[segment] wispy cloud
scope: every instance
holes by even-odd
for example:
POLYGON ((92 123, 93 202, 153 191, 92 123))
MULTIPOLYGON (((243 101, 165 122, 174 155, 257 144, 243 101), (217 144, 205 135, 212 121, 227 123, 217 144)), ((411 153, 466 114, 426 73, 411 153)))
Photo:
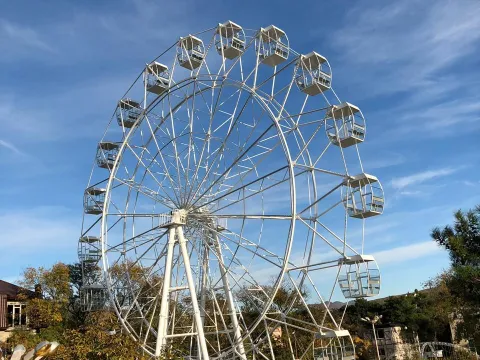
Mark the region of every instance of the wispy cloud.
POLYGON ((5 135, 12 139, 33 142, 48 142, 76 138, 94 137, 98 139, 99 134, 107 124, 116 103, 122 95, 124 90, 131 81, 127 75, 117 74, 117 76, 100 76, 95 79, 89 79, 70 88, 51 89, 28 99, 11 94, 5 95, 0 91, 0 121, 5 135), (89 102, 89 107, 78 107, 78 103, 89 102), (96 118, 105 118, 104 122, 99 122, 96 118), (78 110, 74 113, 70 110, 74 108, 78 110), (60 123, 57 119, 64 119, 60 123))
MULTIPOLYGON (((443 101, 437 104, 430 104, 424 107, 420 110, 409 103, 403 105, 393 110, 400 115, 396 121, 397 126, 393 129, 386 131, 386 138, 402 138, 402 135, 409 134, 414 134, 426 137, 434 137, 457 136, 474 130, 480 128, 480 102, 477 95, 470 96, 461 96, 449 101, 443 101), (455 126, 455 130, 451 129, 455 126)), ((478 84, 472 88, 479 88, 478 84)))
POLYGON ((71 211, 63 207, 52 207, 38 207, 31 209, 19 210, 8 212, 0 213, 0 226, 3 230, 1 237, 0 249, 8 248, 23 252, 28 252, 49 251, 53 248, 64 249, 70 247, 74 248, 79 230, 78 220, 71 216, 71 211), (52 214, 57 214, 62 213, 65 215, 52 218, 52 214))
POLYGON ((421 196, 424 194, 421 191, 417 190, 413 191, 402 191, 401 190, 400 195, 409 196, 421 196))
POLYGON ((369 170, 373 169, 377 169, 390 167, 398 165, 405 163, 406 159, 404 155, 397 153, 388 153, 384 155, 376 153, 373 157, 370 157, 363 161, 364 167, 369 170))
POLYGON ((3 38, 3 41, 0 41, 0 44, 8 42, 10 45, 19 46, 23 46, 39 50, 50 52, 55 52, 55 51, 48 42, 44 41, 39 33, 35 30, 29 27, 18 24, 13 23, 9 21, 0 19, 0 38, 3 38))
POLYGON ((379 264, 389 265, 395 263, 400 263, 432 255, 443 250, 433 241, 426 241, 407 245, 386 250, 374 253, 375 258, 379 264))
POLYGON ((26 17, 24 22, 8 20, 0 18, 0 47, 9 50, 0 58, 0 62, 8 62, 31 57, 38 63, 46 62, 50 65, 69 65, 74 72, 77 66, 100 61, 110 62, 109 66, 103 70, 110 70, 131 59, 139 60, 143 63, 158 55, 161 50, 173 43, 179 36, 203 28, 190 19, 196 19, 200 22, 203 17, 195 17, 194 3, 189 0, 181 0, 174 3, 160 3, 154 0, 121 0, 116 3, 115 9, 101 10, 101 6, 76 6, 74 11, 63 12, 64 16, 55 16, 57 9, 53 8, 51 13, 42 14, 46 7, 41 8, 31 7, 31 13, 38 11, 46 21, 38 21, 31 17, 26 17), (110 61, 122 57, 122 62, 110 61), (170 16, 164 16, 167 12, 170 16))
POLYGON ((0 238, 0 273, 4 276, 14 277, 21 273, 22 269, 28 266, 36 266, 52 264, 60 260, 67 262, 76 261, 76 247, 79 230, 79 219, 71 213, 70 209, 63 207, 35 207, 33 208, 4 211, 0 212, 0 227, 2 231, 0 238))
POLYGON ((478 186, 479 183, 480 185, 480 181, 473 181, 467 180, 463 180, 462 183, 463 185, 471 187, 475 187, 478 186))
POLYGON ((477 94, 480 84, 478 77, 463 69, 474 66, 472 54, 478 51, 480 44, 480 4, 477 0, 439 1, 406 0, 397 2, 359 1, 347 14, 343 26, 333 33, 330 45, 340 53, 341 63, 340 76, 355 84, 357 96, 388 98, 389 109, 384 112, 380 105, 377 118, 388 118, 391 122, 383 138, 391 142, 405 139, 403 135, 407 134, 411 137, 440 137, 453 136, 479 128, 479 103, 477 94))
POLYGON ((420 184, 429 180, 436 178, 450 175, 459 170, 458 168, 442 168, 435 170, 430 170, 417 173, 402 177, 394 178, 391 182, 392 187, 396 189, 402 189, 411 185, 415 185, 420 184))
MULTIPOLYGON (((480 23, 477 19, 480 15, 480 4, 476 0, 444 1, 405 0, 400 2, 393 2, 361 1, 350 10, 345 20, 345 25, 333 34, 332 44, 341 49, 344 57, 350 63, 356 64, 377 73, 377 78, 382 78, 383 85, 381 91, 392 92, 410 90, 414 87, 430 87, 435 78, 431 78, 431 75, 447 68, 475 50, 474 46, 480 39, 480 23)), ((439 74, 441 78, 446 77, 448 73, 439 74)))
POLYGON ((16 154, 21 155, 26 155, 21 151, 16 147, 16 146, 11 143, 4 140, 0 139, 0 146, 12 151, 13 152, 16 154))
POLYGON ((188 34, 198 26, 195 22, 185 20, 193 10, 189 0, 183 0, 174 4, 160 4, 154 0, 126 0, 119 2, 113 11, 99 11, 96 7, 80 6, 73 12, 68 12, 63 16, 53 16, 50 21, 39 22, 31 18, 24 19, 26 24, 0 18, 0 48, 8 49, 0 59, 0 63, 9 62, 15 65, 25 58, 34 59, 33 64, 22 70, 23 86, 17 81, 4 88, 0 85, 0 123, 3 127, 1 134, 16 143, 18 139, 25 141, 62 141, 67 138, 98 137, 107 123, 116 103, 140 72, 144 63, 175 42, 179 35, 188 34), (65 65, 73 76, 67 78, 51 68, 56 65, 61 70, 65 65), (34 89, 42 89, 31 97, 24 97, 26 83, 34 89), (170 17, 161 16, 166 12, 170 13, 170 17), (44 68, 47 62, 47 71, 38 71, 44 68), (158 22, 159 17, 163 17, 162 23, 158 22), (56 79, 52 87, 51 79, 56 79), (107 67, 100 65, 109 63, 107 67))

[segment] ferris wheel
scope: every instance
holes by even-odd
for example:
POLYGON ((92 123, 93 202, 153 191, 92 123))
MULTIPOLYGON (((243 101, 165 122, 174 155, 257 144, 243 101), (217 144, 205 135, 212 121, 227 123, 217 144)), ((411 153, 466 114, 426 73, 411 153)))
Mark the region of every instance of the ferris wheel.
POLYGON ((233 22, 228 21, 204 32, 183 37, 143 68, 139 76, 120 100, 99 144, 89 184, 84 194, 84 220, 79 245, 79 257, 83 267, 83 287, 80 294, 85 311, 108 309, 116 312, 125 332, 131 335, 141 346, 144 353, 156 358, 167 352, 180 356, 204 360, 221 358, 250 359, 274 359, 278 351, 290 353, 293 358, 354 359, 354 351, 350 333, 342 328, 343 314, 334 312, 329 305, 339 295, 352 299, 378 295, 380 288, 380 275, 373 256, 364 254, 364 219, 383 213, 384 204, 383 190, 377 178, 364 172, 358 151, 365 138, 365 119, 357 106, 339 100, 332 88, 332 73, 328 60, 318 53, 299 54, 291 48, 286 33, 274 25, 255 30, 245 29, 233 22))

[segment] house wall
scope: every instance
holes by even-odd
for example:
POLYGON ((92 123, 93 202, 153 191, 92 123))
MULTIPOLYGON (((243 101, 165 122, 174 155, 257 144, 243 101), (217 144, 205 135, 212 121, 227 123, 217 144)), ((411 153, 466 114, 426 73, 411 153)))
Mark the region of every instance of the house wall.
POLYGON ((399 327, 394 327, 377 329, 377 342, 381 360, 399 360, 411 357, 413 353, 418 353, 418 339, 414 339, 414 343, 407 342, 403 339, 401 334, 402 328, 398 326, 399 327))
POLYGON ((458 338, 456 335, 457 330, 458 326, 462 323, 463 320, 459 314, 452 314, 450 318, 450 327, 451 333, 452 343, 458 345, 463 346, 465 347, 469 345, 469 341, 466 339, 458 338))
POLYGON ((7 327, 7 295, 1 294, 0 295, 0 330, 6 329, 7 327))

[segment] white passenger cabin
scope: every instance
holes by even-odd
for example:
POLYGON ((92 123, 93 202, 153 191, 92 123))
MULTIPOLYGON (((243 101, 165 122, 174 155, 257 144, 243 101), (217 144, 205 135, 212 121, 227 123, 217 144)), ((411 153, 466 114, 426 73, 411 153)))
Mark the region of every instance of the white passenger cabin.
POLYGON ((188 36, 180 39, 178 43, 177 52, 177 58, 179 62, 180 66, 190 70, 194 70, 200 66, 205 58, 205 50, 204 45, 202 40, 192 35, 188 36))
POLYGON ((84 249, 86 250, 79 254, 79 260, 80 262, 89 263, 97 263, 100 261, 101 257, 101 250, 97 249, 84 249))
POLYGON ((272 67, 276 66, 288 59, 289 53, 289 46, 288 39, 284 31, 273 25, 271 25, 266 28, 261 28, 259 34, 258 54, 261 62, 272 67))
POLYGON ((326 126, 327 135, 333 144, 344 148, 363 142, 365 138, 366 127, 363 115, 358 107, 347 102, 337 105, 335 105, 330 108, 327 113, 326 126))
POLYGON ((343 258, 338 261, 339 265, 345 267, 345 271, 338 279, 338 284, 345 298, 349 299, 364 298, 379 295, 381 282, 378 267, 373 256, 369 255, 356 255, 344 258, 343 258))
POLYGON ((330 67, 326 58, 315 52, 312 52, 306 55, 301 55, 299 61, 298 72, 296 78, 297 85, 301 91, 309 95, 314 96, 319 94, 331 88, 331 82, 332 76, 330 67))
POLYGON ((330 330, 320 332, 315 335, 314 343, 312 347, 313 349, 313 360, 355 360, 355 356, 354 345, 348 330, 330 330))
POLYGON ((217 232, 221 232, 226 230, 228 228, 227 225, 227 219, 225 218, 215 218, 214 221, 214 228, 217 232))
POLYGON ((147 91, 155 94, 160 95, 166 91, 169 88, 170 76, 167 66, 158 62, 153 62, 147 65, 145 71, 145 85, 147 91))
POLYGON ((236 58, 244 52, 245 48, 245 35, 243 30, 241 26, 231 21, 226 22, 218 25, 216 32, 216 36, 215 45, 218 53, 224 57, 231 60, 236 58))
POLYGON ((115 300, 117 307, 121 310, 127 310, 127 311, 131 309, 131 306, 134 302, 130 289, 125 286, 114 286, 116 287, 112 290, 114 291, 115 300))
POLYGON ((119 101, 116 113, 117 121, 119 125, 125 128, 132 128, 141 114, 142 110, 139 103, 130 99, 126 98, 119 101))
POLYGON ((103 309, 106 307, 108 298, 107 294, 107 290, 104 285, 100 284, 89 284, 83 286, 80 290, 80 300, 83 311, 98 311, 103 309))
POLYGON ((97 215, 102 213, 104 205, 105 199, 105 195, 106 189, 102 188, 90 187, 85 190, 84 197, 84 212, 87 214, 92 214, 97 215))
POLYGON ((79 261, 85 263, 97 263, 101 258, 101 252, 100 247, 101 249, 100 239, 95 236, 84 236, 79 239, 79 246, 78 253, 79 261))
POLYGON ((115 162, 117 158, 119 150, 119 146, 117 143, 109 142, 100 142, 97 147, 96 161, 98 166, 101 168, 112 169, 115 162))
POLYGON ((355 218, 366 218, 382 214, 384 209, 384 195, 382 186, 376 177, 368 174, 363 173, 358 175, 350 177, 342 190, 345 192, 343 196, 343 201, 349 216, 355 218))

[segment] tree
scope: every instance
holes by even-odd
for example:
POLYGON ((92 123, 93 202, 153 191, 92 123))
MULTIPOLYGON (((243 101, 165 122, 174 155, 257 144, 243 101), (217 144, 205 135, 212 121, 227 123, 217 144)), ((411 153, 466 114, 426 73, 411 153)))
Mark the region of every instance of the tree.
POLYGON ((41 292, 42 298, 58 302, 67 302, 71 296, 72 292, 70 281, 70 274, 68 266, 59 262, 54 265, 49 270, 42 267, 36 268, 28 267, 23 274, 23 279, 19 282, 22 287, 34 291, 41 292))
POLYGON ((465 213, 460 210, 454 213, 454 222, 453 226, 447 225, 443 229, 437 228, 433 230, 431 235, 434 240, 448 251, 452 262, 452 270, 450 276, 447 280, 447 284, 453 294, 460 297, 472 305, 480 306, 480 206, 477 206, 474 210, 470 210, 465 213))
MULTIPOLYGON (((111 311, 103 311, 91 313, 82 313, 78 304, 78 294, 82 283, 82 269, 80 264, 67 265, 62 263, 58 263, 49 268, 27 268, 24 272, 20 285, 27 290, 35 290, 35 297, 30 291, 24 294, 27 304, 26 309, 30 328, 37 330, 33 332, 26 330, 16 330, 8 343, 9 347, 18 344, 23 344, 29 348, 44 340, 51 341, 58 341, 61 345, 56 354, 49 357, 50 359, 65 360, 85 360, 142 359, 138 344, 130 337, 122 332, 115 313, 111 311)), ((147 296, 154 290, 146 286, 145 275, 145 270, 137 266, 133 272, 137 276, 133 279, 142 284, 147 296)), ((99 270, 93 266, 83 271, 89 271, 95 277, 99 270)), ((119 270, 116 283, 120 284, 124 280, 119 270)), ((151 281, 159 281, 157 278, 151 281)))
POLYGON ((30 327, 38 331, 39 329, 57 325, 63 321, 67 316, 68 310, 68 305, 72 295, 70 280, 69 270, 68 266, 62 263, 58 263, 47 269, 42 267, 38 268, 28 267, 23 274, 23 278, 20 282, 21 286, 26 289, 35 291, 36 296, 33 298, 24 294, 27 301, 26 312, 30 327))
POLYGON ((130 359, 144 359, 139 351, 138 344, 129 336, 120 331, 118 322, 115 314, 108 311, 100 311, 89 314, 86 321, 85 325, 77 329, 67 329, 64 334, 64 341, 56 354, 50 357, 53 360, 97 360, 130 359))
POLYGON ((62 308, 62 304, 50 300, 42 299, 31 299, 27 301, 26 312, 28 320, 28 324, 30 328, 37 330, 51 326, 55 326, 63 321, 64 317, 62 314, 63 310, 62 308))
POLYGON ((371 327, 360 319, 367 316, 371 318, 375 315, 382 315, 382 324, 390 324, 407 328, 407 331, 402 331, 402 336, 408 338, 414 335, 418 335, 421 341, 450 341, 449 332, 449 306, 447 299, 442 299, 442 296, 446 297, 448 295, 436 288, 421 292, 417 291, 405 295, 393 296, 381 301, 367 301, 363 299, 357 299, 353 305, 347 308, 344 321, 344 326, 353 333, 363 336, 367 334, 371 334, 371 327))
POLYGON ((29 348, 33 348, 37 344, 44 340, 51 341, 56 341, 61 344, 56 353, 47 358, 54 360, 120 360, 125 359, 146 360, 142 355, 137 343, 130 337, 120 331, 118 322, 115 314, 107 311, 102 311, 89 314, 84 325, 76 328, 49 327, 41 330, 37 333, 33 333, 25 330, 15 330, 12 335, 8 340, 9 348, 17 344, 22 344, 29 348))
POLYGON ((443 275, 446 286, 452 295, 458 299, 457 308, 455 315, 460 319, 460 326, 457 327, 457 336, 465 338, 476 338, 477 344, 480 339, 480 314, 478 310, 480 305, 480 205, 475 208, 466 212, 459 210, 454 213, 454 221, 453 225, 447 225, 442 229, 438 228, 432 229, 431 238, 448 251, 451 261, 451 269, 443 275))
POLYGON ((372 358, 372 342, 368 339, 364 339, 360 337, 355 335, 352 339, 355 347, 355 350, 356 358, 360 360, 367 360, 372 358))
POLYGON ((448 287, 446 281, 448 274, 443 273, 428 281, 424 285, 426 297, 426 303, 423 305, 430 321, 435 332, 435 340, 450 342, 451 340, 450 321, 458 302, 455 296, 453 296, 448 287))

